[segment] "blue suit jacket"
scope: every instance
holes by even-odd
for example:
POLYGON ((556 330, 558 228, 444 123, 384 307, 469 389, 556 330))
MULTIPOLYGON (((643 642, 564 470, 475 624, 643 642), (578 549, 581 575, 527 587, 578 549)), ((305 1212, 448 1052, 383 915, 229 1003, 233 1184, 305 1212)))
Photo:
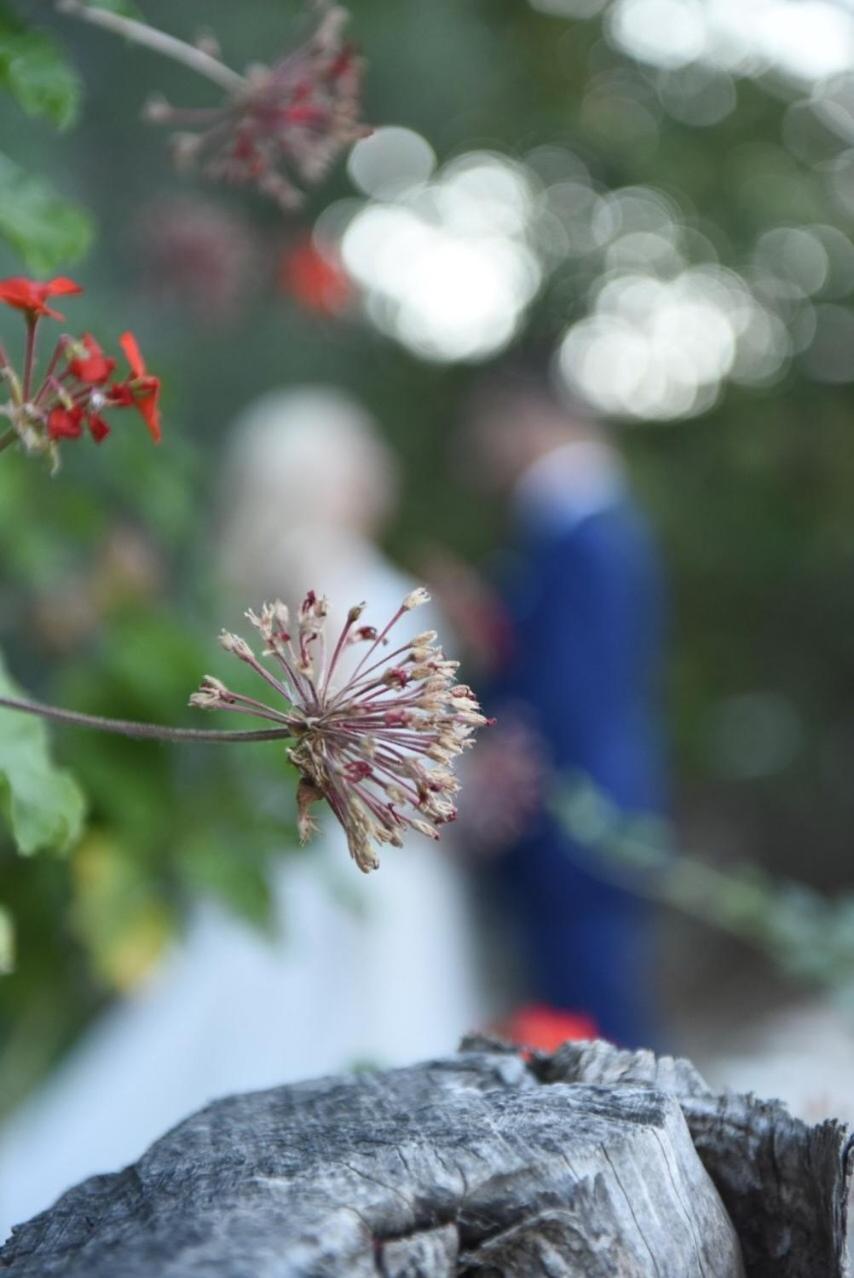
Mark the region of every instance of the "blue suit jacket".
MULTIPOLYGON (((553 515, 523 529, 505 599, 511 622, 512 650, 489 699, 495 714, 515 703, 523 709, 542 739, 556 774, 581 774, 627 815, 660 811, 663 802, 662 763, 657 711, 662 650, 662 585, 656 553, 643 520, 625 496, 578 520, 553 515)), ((590 871, 596 857, 578 848, 553 816, 544 810, 498 866, 527 953, 532 996, 557 1007, 591 1014, 603 1034, 625 1044, 650 1044, 655 1036, 650 1009, 648 909, 641 901, 590 871)))

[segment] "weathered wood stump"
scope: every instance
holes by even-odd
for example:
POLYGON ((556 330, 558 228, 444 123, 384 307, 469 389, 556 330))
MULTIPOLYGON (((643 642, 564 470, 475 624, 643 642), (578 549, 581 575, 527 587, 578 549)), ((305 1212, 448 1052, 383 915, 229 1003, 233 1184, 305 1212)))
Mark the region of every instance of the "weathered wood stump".
POLYGON ((400 1070, 329 1078, 217 1101, 157 1141, 137 1163, 119 1173, 91 1178, 64 1195, 51 1209, 16 1229, 0 1255, 0 1268, 12 1278, 192 1278, 324 1278, 328 1275, 440 1278, 449 1275, 548 1275, 552 1278, 840 1278, 844 1271, 846 1193, 851 1157, 846 1129, 829 1122, 813 1129, 791 1119, 780 1104, 712 1093, 688 1063, 618 1051, 602 1043, 574 1043, 528 1061, 488 1040, 470 1040, 455 1057, 400 1070))

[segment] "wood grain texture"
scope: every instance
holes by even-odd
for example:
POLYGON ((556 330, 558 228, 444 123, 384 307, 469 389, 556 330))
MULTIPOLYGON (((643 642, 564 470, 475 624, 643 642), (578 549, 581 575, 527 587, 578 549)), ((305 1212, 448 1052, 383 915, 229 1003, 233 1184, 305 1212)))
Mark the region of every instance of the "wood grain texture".
POLYGON ((675 1097, 680 1103, 698 1153, 724 1201, 741 1241, 748 1278, 841 1278, 846 1273, 847 1213, 852 1165, 852 1139, 846 1125, 829 1120, 813 1127, 791 1117, 782 1102, 728 1092, 715 1094, 688 1061, 667 1057, 657 1058, 650 1052, 626 1052, 600 1042, 566 1044, 552 1056, 537 1058, 532 1067, 542 1081, 620 1086, 652 1085, 675 1097))
POLYGON ((52 1209, 15 1231, 0 1260, 10 1278, 57 1275, 67 1278, 177 1278, 214 1274, 234 1278, 322 1278, 326 1275, 438 1278, 454 1274, 693 1278, 740 1278, 740 1250, 727 1213, 696 1154, 680 1107, 670 1096, 650 1086, 541 1085, 517 1055, 469 1052, 449 1060, 392 1072, 332 1078, 218 1101, 161 1138, 134 1166, 115 1175, 94 1178, 67 1193, 52 1209))

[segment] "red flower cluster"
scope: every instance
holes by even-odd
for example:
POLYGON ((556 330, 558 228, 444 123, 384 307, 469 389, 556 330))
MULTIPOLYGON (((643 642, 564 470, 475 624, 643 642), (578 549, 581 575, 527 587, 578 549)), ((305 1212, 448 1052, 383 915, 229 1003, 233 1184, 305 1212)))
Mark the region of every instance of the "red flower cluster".
POLYGON ((63 276, 41 283, 18 276, 0 281, 0 301, 23 313, 27 326, 27 343, 22 374, 18 374, 0 348, 0 373, 9 387, 9 402, 0 409, 28 451, 49 452, 56 465, 58 441, 80 438, 85 426, 96 443, 100 443, 112 430, 103 413, 114 408, 135 407, 145 422, 153 440, 158 443, 161 437, 159 406, 160 380, 148 371, 134 335, 124 332, 118 340, 130 369, 122 380, 112 380, 117 360, 107 355, 89 332, 78 339, 66 334, 59 337, 38 387, 34 382, 37 325, 42 318, 61 320, 65 317, 47 304, 50 297, 82 293, 81 286, 63 276))

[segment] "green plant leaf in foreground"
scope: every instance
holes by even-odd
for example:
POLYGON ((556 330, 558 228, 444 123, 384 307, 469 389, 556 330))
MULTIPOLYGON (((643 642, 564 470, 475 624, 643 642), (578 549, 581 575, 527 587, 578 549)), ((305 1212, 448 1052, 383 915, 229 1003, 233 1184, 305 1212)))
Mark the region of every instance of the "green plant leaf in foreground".
MULTIPOLYGON (((81 835, 86 802, 79 787, 69 772, 56 766, 51 760, 47 727, 39 718, 0 708, 0 811, 20 852, 28 855, 44 850, 67 851, 81 835)), ((0 692, 7 696, 20 696, 21 692, 11 679, 0 660, 0 692)))
POLYGON ((0 10, 0 84, 12 94, 28 115, 48 117, 58 128, 66 128, 76 120, 80 100, 80 81, 76 71, 66 60, 61 50, 47 34, 26 27, 3 6, 0 10))
POLYGON ((80 258, 88 249, 93 233, 92 221, 83 209, 59 196, 45 179, 26 172, 6 156, 0 153, 0 234, 24 259, 29 269, 38 274, 48 273, 60 265, 80 258))
POLYGON ((0 976, 8 975, 14 968, 15 941, 14 926, 11 914, 0 904, 0 976))

